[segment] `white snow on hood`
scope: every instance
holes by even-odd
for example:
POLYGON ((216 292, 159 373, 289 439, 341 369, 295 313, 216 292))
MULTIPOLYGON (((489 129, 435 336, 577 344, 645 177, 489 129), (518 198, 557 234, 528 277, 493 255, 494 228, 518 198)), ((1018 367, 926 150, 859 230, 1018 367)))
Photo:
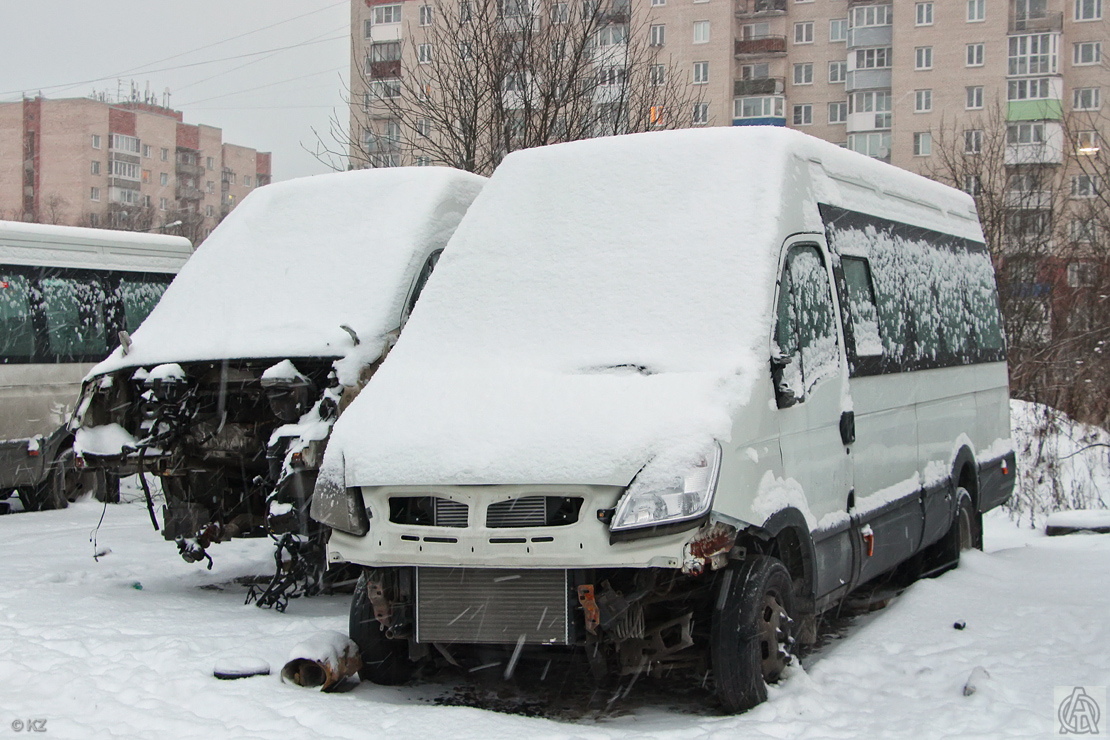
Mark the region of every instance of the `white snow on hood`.
POLYGON ((460 225, 394 350, 361 394, 336 423, 322 469, 325 478, 348 485, 521 484, 586 483, 624 485, 650 460, 695 460, 731 434, 731 415, 761 378, 768 384, 772 300, 782 240, 794 230, 824 231, 814 199, 807 200, 815 157, 830 166, 865 174, 870 182, 905 186, 926 182, 921 178, 800 133, 770 126, 663 132, 604 138, 515 152, 503 161, 460 225))
POLYGON ((132 347, 125 357, 119 348, 91 372, 96 375, 123 367, 215 359, 309 357, 344 357, 352 349, 352 338, 339 327, 348 324, 360 337, 362 353, 379 349, 385 334, 397 328, 409 287, 428 252, 443 246, 486 178, 447 168, 414 167, 355 171, 295 179, 255 189, 206 239, 169 287, 160 302, 134 334, 132 347))

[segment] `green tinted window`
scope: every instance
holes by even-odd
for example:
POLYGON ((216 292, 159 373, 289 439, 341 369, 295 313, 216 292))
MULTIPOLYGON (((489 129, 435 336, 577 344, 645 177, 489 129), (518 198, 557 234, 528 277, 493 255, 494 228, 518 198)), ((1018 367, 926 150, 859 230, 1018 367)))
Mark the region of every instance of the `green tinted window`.
POLYGON ((167 282, 155 279, 140 279, 124 277, 120 279, 118 293, 124 312, 124 327, 129 333, 133 333, 155 306, 168 286, 167 282))
POLYGON ((106 355, 108 351, 105 335, 105 295, 100 283, 95 277, 80 278, 54 276, 41 278, 42 304, 47 323, 50 351, 59 362, 80 358, 97 358, 106 355))
POLYGON ((29 294, 30 286, 26 276, 0 271, 0 362, 15 359, 30 360, 34 352, 34 334, 30 309, 29 294))

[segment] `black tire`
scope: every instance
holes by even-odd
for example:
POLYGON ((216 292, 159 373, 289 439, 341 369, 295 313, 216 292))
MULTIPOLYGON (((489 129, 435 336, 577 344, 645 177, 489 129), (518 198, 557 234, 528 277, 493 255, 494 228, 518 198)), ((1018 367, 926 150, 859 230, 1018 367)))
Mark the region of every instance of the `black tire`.
POLYGON ((982 533, 982 516, 975 509, 970 493, 962 487, 958 487, 956 491, 957 503, 955 518, 951 535, 957 562, 962 551, 974 549, 982 550, 983 546, 982 533))
POLYGON ((359 647, 362 666, 359 670, 359 676, 363 680, 382 685, 399 685, 411 680, 417 665, 408 658, 409 647, 407 639, 388 639, 375 615, 367 593, 368 575, 365 571, 360 576, 355 588, 350 611, 349 634, 352 641, 359 647))
POLYGON ((782 562, 772 557, 755 555, 724 572, 711 629, 710 659, 718 697, 725 709, 732 713, 746 711, 767 699, 767 684, 776 682, 793 658, 796 627, 792 578, 782 562))

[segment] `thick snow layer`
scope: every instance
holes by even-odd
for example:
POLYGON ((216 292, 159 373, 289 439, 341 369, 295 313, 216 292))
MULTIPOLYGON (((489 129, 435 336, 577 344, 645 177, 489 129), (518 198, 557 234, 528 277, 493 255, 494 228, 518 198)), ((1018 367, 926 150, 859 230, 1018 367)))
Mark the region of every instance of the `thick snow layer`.
POLYGON ((116 422, 96 427, 81 427, 77 429, 74 444, 76 454, 88 453, 94 455, 118 455, 123 447, 136 447, 138 443, 134 436, 116 422))
MULTIPOLYGON (((652 456, 669 454, 675 448, 704 451, 714 438, 728 439, 730 410, 746 401, 753 383, 768 372, 771 302, 782 238, 794 231, 823 229, 815 202, 800 197, 811 175, 812 159, 822 159, 824 168, 852 170, 879 186, 936 195, 955 209, 968 208, 968 198, 917 177, 798 133, 770 127, 657 133, 600 139, 516 152, 505 159, 458 229, 392 355, 336 425, 322 473, 350 485, 453 483, 626 483, 652 456)), ((917 205, 919 225, 937 227, 944 212, 936 209, 930 222, 917 205)), ((839 185, 825 183, 832 196, 839 185)))
POLYGON ((443 246, 485 179, 449 168, 390 168, 324 175, 286 181, 254 190, 217 228, 182 269, 152 313, 134 333, 132 347, 125 357, 119 349, 92 371, 97 374, 124 367, 214 359, 312 357, 345 357, 353 346, 353 340, 340 326, 347 325, 359 336, 361 353, 379 354, 384 345, 384 335, 398 327, 408 290, 429 251, 443 246))
POLYGON ((957 571, 914 585, 890 607, 852 622, 845 636, 818 651, 770 692, 770 701, 740 717, 715 716, 696 698, 666 706, 641 698, 642 681, 608 713, 587 712, 561 721, 430 703, 452 689, 437 682, 401 687, 360 684, 348 693, 323 694, 284 684, 276 674, 227 682, 213 678, 212 667, 230 655, 280 666, 295 644, 324 630, 346 631, 348 596, 293 600, 285 614, 243 605, 243 591, 233 579, 273 572, 272 544, 266 539, 221 543, 212 572, 180 560, 173 545, 152 531, 143 504, 109 506, 96 537, 102 556, 96 562, 91 537, 103 508, 94 502, 81 502, 65 510, 0 516, 0 683, 5 689, 0 706, 0 728, 31 718, 46 719, 47 737, 86 740, 104 738, 282 738, 449 737, 456 739, 554 738, 687 740, 741 737, 808 740, 827 738, 1024 738, 1049 736, 1054 725, 1053 687, 1110 685, 1110 537, 1048 537, 998 516, 988 517, 985 535, 989 554, 971 553, 957 571), (976 692, 964 697, 963 687, 975 675, 976 692))
POLYGON ((1083 529, 1110 528, 1110 510, 1101 510, 1079 509, 1054 512, 1047 517, 1045 523, 1047 527, 1083 529))

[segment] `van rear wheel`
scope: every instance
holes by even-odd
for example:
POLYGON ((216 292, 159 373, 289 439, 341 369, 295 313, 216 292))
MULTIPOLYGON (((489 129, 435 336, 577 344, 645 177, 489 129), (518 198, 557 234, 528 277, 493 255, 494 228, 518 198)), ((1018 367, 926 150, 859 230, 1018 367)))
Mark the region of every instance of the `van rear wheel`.
POLYGON ((728 712, 742 712, 766 700, 768 684, 777 682, 793 659, 795 633, 793 584, 789 572, 780 560, 772 557, 756 555, 748 558, 724 573, 717 602, 718 607, 713 614, 710 644, 710 659, 719 699, 728 712))

